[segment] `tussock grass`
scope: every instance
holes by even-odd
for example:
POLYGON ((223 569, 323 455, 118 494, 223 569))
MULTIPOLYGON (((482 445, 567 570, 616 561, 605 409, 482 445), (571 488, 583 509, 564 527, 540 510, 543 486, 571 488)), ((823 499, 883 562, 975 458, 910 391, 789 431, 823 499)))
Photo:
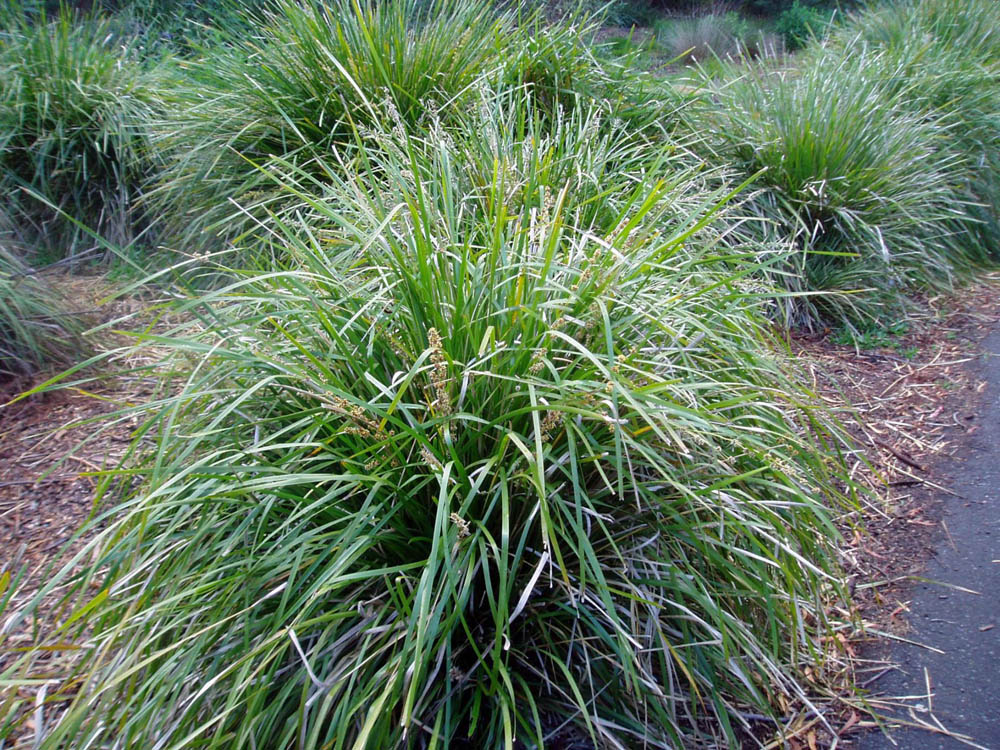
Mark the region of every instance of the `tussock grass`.
POLYGON ((0 380, 15 376, 30 374, 43 367, 68 365, 73 363, 85 349, 80 334, 82 326, 77 317, 68 313, 63 302, 51 288, 16 256, 5 248, 0 247, 0 380))
POLYGON ((881 69, 870 69, 863 74, 883 77, 892 88, 894 105, 949 127, 949 136, 943 147, 963 162, 963 172, 959 177, 968 204, 968 220, 960 228, 969 250, 980 263, 995 262, 1000 256, 1000 185, 996 177, 1000 163, 1000 31, 1000 10, 995 3, 977 1, 925 0, 916 3, 887 6, 859 14, 845 30, 830 41, 828 54, 849 55, 861 47, 878 52, 882 61, 881 69))
POLYGON ((248 228, 233 207, 274 202, 273 186, 265 171, 271 157, 292 160, 306 170, 318 156, 334 164, 333 151, 349 162, 355 156, 357 133, 381 126, 389 119, 410 128, 431 112, 458 110, 475 80, 497 62, 496 51, 502 35, 510 33, 510 18, 497 16, 486 0, 376 3, 371 0, 338 0, 326 6, 282 0, 249 16, 255 33, 228 39, 191 64, 186 101, 175 117, 161 127, 156 144, 167 162, 152 204, 163 214, 167 236, 182 249, 218 249, 217 236, 232 239, 248 228))
POLYGON ((1000 28, 997 24, 1000 12, 996 5, 988 0, 917 0, 911 3, 895 3, 873 8, 853 16, 851 27, 860 38, 876 47, 899 51, 919 40, 936 43, 942 49, 962 49, 968 57, 990 63, 1000 61, 1000 28))
POLYGON ((712 127, 719 140, 722 158, 734 162, 759 188, 745 205, 766 221, 758 225, 764 236, 779 246, 789 241, 798 254, 783 281, 793 292, 804 294, 787 307, 789 323, 808 322, 822 316, 852 319, 873 315, 884 305, 898 301, 905 290, 924 287, 949 288, 970 265, 969 196, 960 188, 968 163, 967 155, 948 147, 955 134, 953 122, 924 117, 897 104, 910 88, 897 82, 903 72, 879 52, 853 49, 850 55, 818 55, 801 69, 784 74, 752 73, 726 87, 712 127))
POLYGON ((143 175, 147 128, 157 102, 155 75, 144 69, 135 58, 130 41, 114 35, 109 20, 78 18, 65 10, 51 22, 8 11, 0 38, 0 188, 3 192, 0 207, 8 222, 19 230, 19 241, 25 246, 43 245, 52 258, 76 252, 88 236, 75 223, 79 222, 123 245, 134 236, 131 210, 143 175))
MULTIPOLYGON (((674 746, 708 720, 732 743, 746 711, 771 713, 778 695, 805 700, 802 669, 822 669, 825 603, 838 587, 828 501, 837 471, 824 421, 773 354, 759 299, 726 271, 705 228, 728 196, 707 192, 684 154, 660 149, 655 170, 631 172, 632 187, 588 195, 591 164, 570 150, 557 160, 539 131, 511 138, 500 124, 488 174, 483 143, 387 132, 371 154, 365 180, 331 173, 322 198, 301 197, 313 212, 297 225, 277 220, 270 228, 293 262, 288 269, 238 274, 231 285, 184 304, 190 322, 154 340, 183 378, 149 409, 142 432, 155 440, 106 485, 136 477, 99 541, 99 555, 80 585, 102 590, 85 621, 94 631, 86 684, 46 742, 49 747, 104 743, 268 747, 510 747, 586 737, 601 746, 674 746), (607 199, 608 217, 592 207, 607 199)), ((287 161, 287 190, 298 193, 312 175, 287 161)))
MULTIPOLYGON (((339 204, 345 191, 364 201, 373 196, 387 204, 399 199, 398 184, 411 184, 414 170, 405 166, 414 143, 430 149, 435 144, 446 144, 470 181, 454 188, 460 195, 476 195, 497 181, 504 191, 492 199, 503 202, 507 214, 513 218, 552 202, 554 189, 565 191, 564 209, 573 213, 576 226, 603 233, 620 222, 625 203, 661 169, 678 170, 678 187, 665 210, 679 222, 704 211, 704 193, 725 184, 718 170, 707 170, 684 140, 673 140, 663 127, 636 128, 633 121, 621 117, 615 103, 581 99, 575 107, 550 110, 521 87, 489 89, 482 80, 467 100, 467 111, 446 121, 435 116, 425 128, 407 128, 392 111, 386 112, 386 122, 395 124, 390 130, 368 130, 365 135, 364 159, 350 165, 315 163, 308 170, 291 159, 274 158, 268 171, 286 201, 280 211, 259 222, 256 235, 244 237, 235 266, 245 266, 248 259, 265 268, 295 267, 296 260, 288 256, 286 234, 293 229, 316 234, 330 252, 336 252, 341 240, 328 236, 323 204, 339 204), (322 177, 316 178, 314 167, 321 167, 322 177), (664 167, 664 154, 670 154, 669 165, 664 167)), ((715 223, 709 221, 698 230, 705 235, 716 231, 715 223)), ((358 263, 358 258, 348 257, 344 264, 358 263)))
POLYGON ((1000 8, 977 0, 921 0, 862 11, 841 24, 824 42, 814 41, 788 70, 751 69, 735 80, 717 83, 688 115, 690 130, 704 135, 698 150, 708 158, 734 165, 751 183, 743 205, 761 221, 743 223, 733 228, 734 241, 757 243, 764 258, 792 250, 789 264, 769 266, 769 277, 792 294, 779 300, 785 325, 812 324, 822 319, 849 324, 899 308, 914 289, 953 289, 972 269, 997 262, 1000 207, 996 176, 1000 130, 995 37, 1000 8))
POLYGON ((487 0, 382 3, 339 0, 324 7, 285 0, 249 18, 256 30, 251 37, 235 37, 190 65, 189 99, 178 115, 161 124, 156 144, 166 163, 150 201, 162 218, 169 244, 186 251, 216 250, 247 232, 258 234, 258 222, 299 204, 275 186, 272 175, 287 160, 323 183, 331 167, 349 175, 378 143, 371 135, 391 125, 413 135, 426 131, 433 122, 454 131, 458 117, 478 102, 480 90, 517 92, 510 100, 530 99, 532 116, 551 124, 578 106, 606 100, 615 117, 627 119, 636 131, 665 131, 676 108, 676 96, 652 91, 623 64, 596 59, 589 40, 597 25, 591 17, 574 17, 572 24, 549 25, 540 13, 500 12, 487 0))
POLYGON ((740 16, 734 12, 722 13, 711 13, 690 17, 665 19, 658 24, 656 38, 669 56, 687 63, 709 62, 714 59, 734 60, 781 57, 784 53, 784 45, 779 35, 769 32, 760 24, 740 16))
POLYGON ((777 298, 783 323, 870 317, 914 288, 945 288, 992 252, 990 160, 995 152, 993 36, 973 17, 940 27, 956 0, 925 0, 905 23, 885 10, 885 33, 838 31, 825 46, 813 45, 794 72, 753 71, 676 112, 677 96, 595 58, 587 47, 588 21, 566 28, 495 10, 484 2, 338 0, 328 6, 281 1, 244 17, 253 30, 191 60, 176 114, 159 119, 154 147, 164 163, 147 203, 178 250, 212 252, 183 265, 211 278, 210 291, 180 301, 175 328, 137 334, 137 347, 107 355, 133 364, 154 350, 163 387, 155 400, 118 415, 143 419, 130 454, 100 485, 101 535, 81 556, 65 638, 87 633, 87 652, 73 680, 49 695, 69 707, 42 747, 544 747, 580 741, 600 747, 673 747, 702 740, 734 746, 755 715, 780 726, 782 705, 810 702, 833 644, 827 607, 843 595, 832 515, 847 501, 838 432, 793 374, 771 332, 777 298))

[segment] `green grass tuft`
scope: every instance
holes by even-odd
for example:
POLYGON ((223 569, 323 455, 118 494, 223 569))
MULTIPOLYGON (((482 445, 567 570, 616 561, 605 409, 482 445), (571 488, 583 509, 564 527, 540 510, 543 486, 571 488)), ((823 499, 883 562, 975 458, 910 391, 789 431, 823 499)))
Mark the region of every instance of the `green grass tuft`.
POLYGON ((669 57, 688 63, 702 63, 714 60, 739 60, 757 58, 774 58, 784 55, 784 46, 780 37, 768 31, 764 25, 731 11, 724 13, 708 13, 698 16, 662 19, 656 26, 656 40, 669 57))
POLYGON ((141 480, 106 517, 96 560, 80 583, 108 592, 81 621, 94 630, 86 684, 47 741, 49 747, 102 743, 267 747, 514 747, 514 739, 540 747, 569 736, 603 745, 673 746, 708 720, 732 743, 745 711, 774 712, 778 695, 803 698, 802 669, 821 669, 824 604, 839 588, 828 502, 837 467, 822 439, 830 434, 802 388, 784 376, 756 296, 728 271, 706 226, 724 207, 726 193, 704 191, 703 177, 681 150, 659 149, 653 169, 641 170, 608 145, 587 148, 586 113, 577 109, 559 140, 547 130, 519 132, 519 117, 461 141, 384 132, 360 179, 331 170, 322 197, 302 193, 312 174, 285 160, 284 186, 311 209, 297 224, 276 220, 272 230, 290 262, 287 270, 239 273, 228 287, 183 304, 187 324, 150 341, 179 372, 141 430, 156 446, 136 450, 122 476, 141 480), (626 171, 606 194, 590 185, 605 157, 626 171))
POLYGON ((78 18, 65 10, 53 21, 9 14, 6 26, 0 34, 0 189, 4 194, 0 206, 23 246, 42 246, 51 257, 62 257, 80 250, 89 237, 76 222, 102 233, 115 243, 126 244, 134 235, 132 210, 144 169, 147 128, 158 98, 151 74, 140 65, 128 39, 116 37, 108 20, 78 18))
POLYGON ((957 134, 951 122, 923 117, 899 107, 893 67, 878 53, 855 49, 850 56, 820 54, 798 71, 781 74, 754 72, 726 87, 712 128, 720 139, 722 158, 736 163, 758 188, 746 205, 766 221, 757 225, 767 240, 779 246, 790 241, 797 255, 783 280, 792 291, 803 293, 787 314, 789 322, 807 322, 818 315, 853 319, 874 315, 883 304, 898 301, 905 290, 924 287, 947 288, 970 267, 973 242, 956 225, 968 226, 970 204, 960 185, 969 163, 966 155, 947 148, 957 134))
MULTIPOLYGON (((460 110, 475 81, 497 62, 497 48, 502 36, 510 33, 510 18, 497 16, 486 0, 380 3, 369 0, 338 0, 327 6, 281 0, 247 17, 255 33, 231 37, 190 64, 184 105, 158 129, 157 146, 167 162, 151 201, 162 218, 169 242, 180 249, 218 249, 221 239, 233 239, 254 225, 244 211, 281 201, 266 173, 271 157, 291 160, 306 170, 320 156, 329 163, 358 159, 357 146, 364 147, 364 134, 389 122, 405 129, 436 113, 460 110)), ((259 217, 267 211, 257 210, 250 215, 259 217)))
POLYGON ((27 266, 6 249, 0 247, 0 380, 10 377, 30 374, 46 366, 68 365, 77 360, 84 349, 80 334, 83 326, 77 316, 66 311, 64 303, 51 288, 27 266))
POLYGON ((965 216, 957 221, 956 232, 961 234, 968 253, 980 263, 993 263, 1000 259, 1000 127, 1000 6, 979 0, 924 0, 914 3, 877 8, 860 15, 830 42, 833 54, 852 55, 860 48, 877 52, 882 63, 864 72, 865 76, 880 76, 891 89, 894 106, 941 124, 950 130, 943 148, 962 162, 962 172, 958 177, 959 187, 968 205, 965 216))

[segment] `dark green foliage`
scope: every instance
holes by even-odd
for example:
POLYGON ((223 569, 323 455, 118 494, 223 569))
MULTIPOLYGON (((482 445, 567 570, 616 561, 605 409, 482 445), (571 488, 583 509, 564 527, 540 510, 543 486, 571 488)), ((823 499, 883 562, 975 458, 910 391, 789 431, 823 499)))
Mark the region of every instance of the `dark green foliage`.
POLYGON ((830 10, 844 10, 859 4, 857 0, 743 0, 739 3, 746 12, 773 18, 777 18, 797 4, 804 10, 822 11, 828 18, 830 10))
POLYGON ((789 50, 796 50, 801 48, 813 37, 822 38, 831 21, 831 13, 822 11, 814 7, 802 4, 800 0, 794 0, 791 6, 782 11, 775 20, 775 29, 783 38, 789 50))
POLYGON ((907 333, 909 329, 908 323, 904 319, 884 325, 874 321, 869 321, 862 325, 842 328, 831 336, 832 342, 839 345, 851 345, 860 350, 868 350, 884 348, 899 348, 899 337, 907 333))

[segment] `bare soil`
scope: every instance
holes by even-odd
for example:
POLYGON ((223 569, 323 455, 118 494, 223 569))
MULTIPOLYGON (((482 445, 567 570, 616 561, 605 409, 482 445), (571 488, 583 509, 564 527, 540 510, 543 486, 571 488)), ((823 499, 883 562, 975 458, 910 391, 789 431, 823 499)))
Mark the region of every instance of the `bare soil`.
POLYGON ((941 458, 951 456, 980 429, 979 413, 985 385, 976 368, 984 338, 1000 323, 1000 291, 994 279, 962 291, 961 297, 927 299, 908 320, 909 332, 893 338, 893 346, 865 351, 833 344, 829 335, 797 336, 791 344, 821 397, 842 416, 843 422, 864 452, 853 457, 852 475, 863 485, 871 487, 877 500, 865 503, 863 528, 848 529, 851 545, 843 550, 845 564, 851 577, 855 603, 868 624, 880 629, 904 628, 894 598, 900 586, 922 570, 943 529, 940 514, 942 500, 950 491, 939 468, 941 458))

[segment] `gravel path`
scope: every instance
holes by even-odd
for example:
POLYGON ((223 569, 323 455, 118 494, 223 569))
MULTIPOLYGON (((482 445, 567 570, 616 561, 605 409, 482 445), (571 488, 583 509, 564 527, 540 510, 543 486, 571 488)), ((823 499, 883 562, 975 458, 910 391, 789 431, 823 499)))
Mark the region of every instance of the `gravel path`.
POLYGON ((890 738, 875 732, 858 743, 861 750, 948 750, 972 747, 1000 750, 1000 524, 1000 328, 995 329, 985 341, 980 375, 987 383, 978 430, 968 438, 954 460, 944 468, 950 480, 948 486, 957 494, 945 500, 944 520, 947 532, 923 576, 929 582, 916 584, 911 591, 908 620, 911 630, 904 636, 923 645, 918 646, 897 642, 890 659, 901 667, 869 687, 883 696, 911 696, 907 706, 897 714, 906 721, 942 726, 962 738, 908 727, 893 732, 890 738))

